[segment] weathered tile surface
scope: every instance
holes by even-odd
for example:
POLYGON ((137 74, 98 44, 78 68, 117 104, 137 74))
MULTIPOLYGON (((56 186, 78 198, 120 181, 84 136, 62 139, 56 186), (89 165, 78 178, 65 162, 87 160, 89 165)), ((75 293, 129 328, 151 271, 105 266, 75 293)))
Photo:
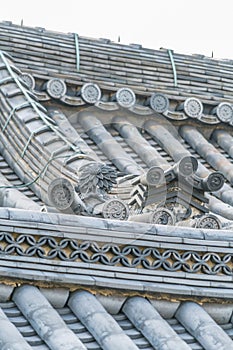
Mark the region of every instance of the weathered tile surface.
MULTIPOLYGON (((42 350, 59 349, 59 341, 64 338, 62 345, 64 349, 69 349, 71 339, 81 345, 76 345, 74 349, 117 349, 117 346, 128 349, 144 349, 148 350, 169 348, 186 349, 194 349, 219 350, 221 345, 224 350, 232 347, 233 327, 230 319, 232 314, 233 308, 232 304, 221 306, 221 314, 215 312, 219 305, 211 303, 198 304, 182 301, 178 303, 141 297, 126 297, 125 301, 121 308, 111 313, 112 305, 118 297, 95 295, 85 290, 70 293, 66 290, 69 296, 65 305, 57 307, 50 304, 37 288, 30 286, 15 287, 13 298, 9 296, 5 303, 0 303, 2 324, 0 331, 0 344, 8 344, 9 349, 38 349, 42 350), (199 325, 203 331, 198 332, 197 325, 199 325), (213 337, 218 338, 217 342, 213 341, 213 337), (72 337, 63 337, 69 333, 72 337), (229 315, 226 319, 224 311, 229 315), (34 302, 29 302, 32 296, 34 302), (215 330, 210 334, 209 329, 215 330), (59 328, 59 333, 54 332, 59 328), (50 332, 49 327, 53 325, 50 332), (19 342, 16 346, 12 344, 19 342), (166 310, 163 309, 166 303, 166 310), (47 311, 44 315, 45 307, 47 311), (209 334, 207 338, 205 333, 209 334), (40 305, 39 309, 35 308, 40 305)), ((44 294, 60 293, 58 288, 47 292, 44 294)))

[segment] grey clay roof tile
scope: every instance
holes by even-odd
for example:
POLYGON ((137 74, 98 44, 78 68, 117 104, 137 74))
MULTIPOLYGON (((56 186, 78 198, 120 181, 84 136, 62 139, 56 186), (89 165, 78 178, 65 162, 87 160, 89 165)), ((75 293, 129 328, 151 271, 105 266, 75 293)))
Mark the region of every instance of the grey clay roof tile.
MULTIPOLYGON (((109 221, 102 218, 82 217, 39 212, 47 197, 48 182, 60 176, 62 168, 63 175, 77 182, 77 165, 87 165, 92 158, 114 166, 118 173, 126 173, 131 176, 142 175, 151 165, 161 166, 164 170, 174 166, 184 156, 193 155, 198 161, 197 174, 202 178, 208 177, 214 170, 221 170, 228 181, 232 183, 232 124, 220 124, 219 128, 207 123, 211 119, 213 124, 217 120, 209 116, 216 104, 224 101, 233 102, 232 62, 212 59, 196 55, 184 55, 173 53, 177 71, 178 85, 175 89, 171 64, 167 50, 149 50, 137 45, 120 45, 107 40, 80 38, 80 72, 76 68, 75 35, 50 32, 43 29, 26 28, 5 23, 0 24, 0 45, 1 55, 0 78, 0 106, 2 130, 0 136, 0 156, 1 185, 17 185, 17 189, 6 189, 1 206, 23 208, 24 210, 1 208, 0 212, 3 247, 0 268, 1 278, 19 278, 36 284, 39 280, 45 282, 86 286, 95 288, 103 287, 109 290, 116 288, 136 293, 143 292, 163 293, 187 296, 232 298, 232 272, 227 264, 231 254, 232 231, 213 230, 160 226, 130 222, 109 221), (95 241, 95 248, 100 244, 118 244, 116 249, 130 241, 137 253, 141 249, 166 249, 170 255, 174 254, 181 261, 180 251, 184 250, 207 269, 211 269, 198 254, 204 254, 215 262, 217 269, 207 274, 186 272, 187 266, 178 272, 169 267, 165 270, 142 269, 131 265, 128 258, 117 257, 120 265, 102 264, 109 257, 103 256, 96 262, 82 252, 83 260, 73 262, 64 251, 57 249, 58 243, 55 239, 64 239, 70 242, 75 238, 95 241), (166 119, 169 114, 160 115, 145 107, 145 99, 156 91, 165 93, 171 101, 170 117, 178 116, 181 120, 166 119), (91 81, 100 84, 104 97, 95 108, 89 110, 79 95, 81 84, 91 81), (58 115, 53 111, 48 112, 29 90, 25 91, 21 85, 21 72, 17 67, 32 75, 41 91, 37 91, 49 105, 59 105, 58 115), (134 89, 139 103, 123 112, 116 109, 115 92, 121 87, 134 89), (72 96, 63 96, 54 103, 44 83, 53 78, 60 78, 72 89, 72 96), (204 112, 195 119, 187 119, 180 104, 188 97, 199 98, 204 105, 204 112), (19 245, 27 239, 31 242, 45 238, 50 241, 50 256, 41 250, 33 255, 33 248, 19 245), (69 162, 51 163, 38 185, 33 176, 55 155, 65 155, 70 157, 69 162), (69 119, 66 115, 74 111, 71 99, 80 107, 69 119), (6 54, 2 54, 2 50, 11 54, 14 60, 14 65, 6 54), (72 105, 72 111, 62 105, 64 101, 72 105), (81 150, 82 160, 72 153, 81 150), (34 207, 35 212, 25 210, 29 207, 34 207), (174 104, 179 104, 181 110, 177 111, 174 104), (53 253, 57 260, 49 259, 53 253), (201 124, 203 116, 207 121, 201 124), (23 183, 31 184, 22 188, 23 183), (107 102, 110 93, 111 100, 107 102)), ((203 304, 181 301, 176 303, 135 297, 96 296, 89 291, 83 290, 72 293, 66 288, 39 289, 32 285, 17 287, 0 285, 0 348, 12 350, 83 350, 178 349, 233 350, 232 304, 203 304)), ((197 190, 195 198, 209 202, 209 208, 215 213, 232 220, 232 187, 227 182, 220 190, 207 195, 208 201, 197 190)), ((121 186, 119 193, 125 201, 131 194, 128 188, 121 186)), ((145 265, 149 263, 139 255, 145 265)))
MULTIPOLYGON (((229 320, 229 316, 233 310, 233 306, 222 305, 222 315, 221 320, 216 312, 216 304, 206 303, 202 306, 196 303, 188 302, 175 303, 166 301, 166 310, 162 314, 164 302, 154 299, 146 299, 142 297, 133 297, 127 298, 121 309, 113 314, 105 309, 100 301, 106 306, 109 302, 104 300, 110 298, 114 303, 114 297, 103 295, 99 298, 85 290, 75 292, 70 294, 67 303, 62 307, 57 308, 49 303, 39 289, 29 285, 15 288, 12 302, 10 298, 4 303, 0 303, 1 310, 0 324, 0 344, 8 344, 10 350, 28 349, 43 350, 74 349, 106 350, 122 348, 129 349, 194 349, 217 350, 222 349, 226 350, 232 348, 233 327, 229 320), (207 309, 216 318, 216 322, 205 310, 207 309), (224 309, 228 313, 228 319, 224 315, 224 309), (15 345, 15 343, 20 344, 21 348, 15 345)), ((53 289, 54 293, 59 292, 58 289, 53 289)))

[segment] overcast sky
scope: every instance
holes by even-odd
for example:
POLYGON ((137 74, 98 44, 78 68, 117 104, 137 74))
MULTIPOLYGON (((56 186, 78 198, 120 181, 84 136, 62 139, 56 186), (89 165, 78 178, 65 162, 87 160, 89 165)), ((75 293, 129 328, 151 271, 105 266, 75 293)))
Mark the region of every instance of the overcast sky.
POLYGON ((213 55, 217 58, 228 58, 233 59, 233 18, 233 0, 113 0, 41 0, 37 1, 29 0, 2 0, 0 15, 1 20, 8 20, 20 25, 22 19, 25 26, 37 26, 57 31, 77 33, 81 36, 86 36, 96 38, 108 38, 117 42, 119 36, 122 43, 136 43, 146 47, 158 49, 162 47, 172 49, 176 52, 185 53, 197 53, 209 56, 213 55))

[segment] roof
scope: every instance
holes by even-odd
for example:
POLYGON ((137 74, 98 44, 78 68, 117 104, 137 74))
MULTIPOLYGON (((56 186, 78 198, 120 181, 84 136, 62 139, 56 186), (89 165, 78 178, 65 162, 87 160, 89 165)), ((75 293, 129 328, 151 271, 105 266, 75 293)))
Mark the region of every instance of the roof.
POLYGON ((43 29, 18 26, 3 21, 0 25, 0 171, 0 276, 3 283, 0 287, 0 340, 11 349, 118 349, 156 348, 161 349, 232 349, 232 268, 233 172, 232 149, 233 143, 232 62, 195 55, 181 55, 168 50, 150 50, 140 46, 116 44, 104 39, 81 38, 76 34, 54 33, 43 29))
MULTIPOLYGON (((83 85, 79 94, 79 85, 76 85, 77 93, 73 89, 69 71, 58 77, 52 67, 56 67, 55 54, 51 58, 46 50, 51 50, 52 46, 47 47, 45 43, 48 39, 57 43, 62 39, 69 41, 70 35, 61 35, 50 32, 2 23, 0 33, 2 37, 1 68, 1 118, 2 132, 0 136, 0 148, 2 156, 2 206, 26 209, 51 211, 112 219, 123 221, 149 223, 163 223, 175 226, 220 229, 231 229, 232 221, 232 166, 231 150, 233 142, 231 122, 233 117, 232 104, 222 101, 212 110, 206 100, 200 101, 197 94, 190 98, 186 98, 182 104, 173 97, 156 92, 152 94, 148 105, 143 102, 127 84, 120 87, 115 94, 92 81, 83 85), (32 62, 39 51, 34 49, 33 42, 40 43, 45 58, 36 63, 43 65, 43 73, 51 79, 39 78, 32 66, 29 73, 20 72, 19 68, 30 70, 22 65, 23 55, 21 41, 27 39, 27 61, 32 62), (12 40, 14 44, 11 53, 13 57, 9 56, 4 44, 12 40), (60 195, 61 185, 65 192, 65 196, 60 195), (54 60, 51 67, 48 63, 48 59, 54 60), (174 102, 177 106, 174 110, 174 102)), ((115 48, 107 58, 111 59, 117 49, 124 55, 124 47, 105 42, 100 48, 115 48)), ((100 41, 84 39, 83 44, 89 53, 89 40, 93 44, 100 41)), ((134 48, 132 54, 134 59, 137 51, 144 56, 144 48, 134 48)), ((82 77, 82 69, 73 73, 78 76, 82 77)), ((211 63, 221 65, 221 61, 212 60, 211 63)), ((154 92, 156 87, 152 81, 150 85, 154 92)), ((78 44, 76 39, 75 53, 82 40, 78 44)), ((200 59, 193 55, 194 62, 200 59)), ((172 90, 180 89, 178 84, 172 90)), ((89 77, 87 73, 84 77, 89 81, 89 77)), ((154 56, 159 52, 153 51, 154 56)))
POLYGON ((123 86, 128 86, 140 95, 148 95, 155 90, 162 92, 179 100, 185 97, 195 96, 206 101, 211 104, 224 100, 232 101, 232 60, 219 60, 201 55, 183 55, 166 49, 154 50, 137 45, 124 45, 105 39, 97 39, 81 37, 74 33, 62 33, 45 30, 44 28, 31 28, 12 24, 11 22, 2 22, 0 28, 1 50, 12 54, 18 65, 23 71, 31 73, 37 78, 47 80, 51 77, 64 78, 67 83, 72 83, 77 86, 87 82, 95 82, 100 85, 101 89, 115 90, 123 86), (178 86, 174 86, 174 74, 168 50, 174 59, 178 86), (28 57, 32 58, 29 63, 28 57))
POLYGON ((48 349, 93 349, 158 349, 166 347, 166 349, 233 349, 232 304, 227 304, 220 307, 215 304, 208 304, 201 305, 190 301, 178 302, 160 301, 139 296, 125 297, 104 296, 100 294, 95 295, 89 291, 81 290, 71 293, 65 288, 49 290, 28 285, 20 287, 1 286, 0 321, 0 335, 2 347, 6 346, 10 349, 14 348, 43 350, 48 349))
MULTIPOLYGON (((36 99, 27 88, 21 78, 21 74, 3 53, 1 53, 2 61, 2 97, 6 102, 2 116, 2 129, 0 149, 4 158, 10 167, 16 168, 15 160, 19 166, 15 172, 45 204, 49 204, 48 195, 49 183, 62 176, 73 182, 86 183, 80 179, 85 177, 85 166, 92 162, 100 163, 104 162, 116 169, 115 178, 122 178, 118 183, 119 192, 128 191, 128 200, 133 186, 136 192, 134 197, 138 197, 138 192, 145 192, 141 175, 152 172, 160 172, 160 176, 165 176, 167 184, 178 180, 180 175, 185 182, 184 189, 180 201, 188 203, 191 190, 192 206, 204 213, 209 211, 201 203, 209 201, 209 209, 221 215, 227 219, 232 219, 232 214, 227 206, 232 204, 232 190, 229 184, 223 184, 223 175, 229 183, 232 182, 232 164, 228 154, 232 144, 232 137, 224 122, 221 129, 216 130, 209 136, 210 126, 203 127, 201 132, 197 127, 187 122, 182 125, 168 122, 162 113, 156 112, 147 107, 137 107, 129 108, 119 106, 116 102, 101 102, 87 109, 70 110, 68 120, 60 107, 47 110, 36 99), (184 173, 182 163, 191 160, 195 179, 188 178, 192 173, 184 173), (210 195, 207 201, 203 196, 205 192, 215 192, 215 197, 210 195), (17 138, 17 130, 19 126, 22 134, 17 138), (32 170, 25 175, 24 170, 28 168, 32 170), (77 176, 77 169, 80 169, 80 177, 77 176), (187 188, 192 180, 191 189, 187 188), (123 176, 132 175, 131 179, 123 176), (14 135, 14 142, 12 145, 12 135, 14 135), (14 118, 19 119, 15 124, 14 118), (134 178, 136 182, 130 182, 134 178)), ((90 204, 79 203, 83 210, 89 212, 84 207, 90 204)), ((174 190, 170 190, 172 196, 176 198, 175 185, 174 190)), ((166 190, 158 189, 163 197, 166 190)), ((85 86, 92 91, 93 86, 85 86)), ((103 171, 111 171, 109 167, 103 171)), ((113 187, 114 180, 108 190, 113 187)), ((98 171, 102 172, 100 164, 98 171)), ((158 185, 162 186, 162 179, 158 185)), ((91 179, 94 174, 89 174, 91 179)), ((195 104, 196 100, 190 101, 195 104)), ((86 191, 80 187, 79 190, 86 191)))

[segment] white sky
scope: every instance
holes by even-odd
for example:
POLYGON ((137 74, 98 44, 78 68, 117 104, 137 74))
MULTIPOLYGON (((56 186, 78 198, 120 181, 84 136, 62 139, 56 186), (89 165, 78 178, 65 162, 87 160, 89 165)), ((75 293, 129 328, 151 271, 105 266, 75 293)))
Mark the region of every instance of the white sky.
POLYGON ((8 20, 20 25, 22 19, 25 26, 37 26, 52 30, 64 32, 75 32, 82 36, 97 38, 108 38, 116 42, 119 35, 122 43, 136 43, 146 47, 158 49, 162 47, 172 49, 176 52, 185 53, 197 53, 211 56, 212 50, 215 58, 228 58, 233 59, 233 0, 114 0, 33 0, 0 0, 1 5, 0 20, 8 20))

